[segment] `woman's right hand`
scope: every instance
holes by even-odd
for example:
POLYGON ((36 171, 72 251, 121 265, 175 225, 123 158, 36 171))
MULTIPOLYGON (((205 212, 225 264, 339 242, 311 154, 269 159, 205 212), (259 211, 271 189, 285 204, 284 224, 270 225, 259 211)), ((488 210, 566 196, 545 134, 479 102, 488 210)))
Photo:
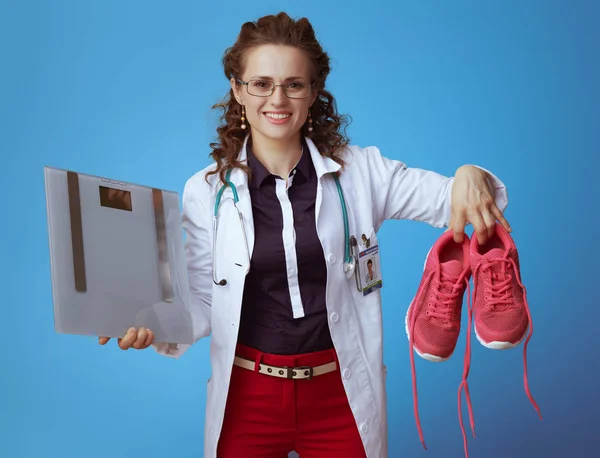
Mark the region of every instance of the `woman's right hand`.
MULTIPOLYGON (((124 337, 118 339, 118 345, 123 350, 127 350, 130 348, 138 349, 139 350, 147 348, 151 345, 154 339, 154 335, 152 331, 142 327, 138 329, 132 327, 127 332, 124 337)), ((110 339, 110 337, 99 337, 99 345, 105 345, 110 339)))

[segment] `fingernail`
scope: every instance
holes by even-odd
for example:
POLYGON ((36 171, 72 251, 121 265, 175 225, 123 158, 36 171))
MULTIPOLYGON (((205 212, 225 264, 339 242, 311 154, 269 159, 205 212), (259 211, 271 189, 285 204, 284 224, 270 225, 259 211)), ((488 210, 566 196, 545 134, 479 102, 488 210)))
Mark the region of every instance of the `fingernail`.
POLYGON ((127 332, 129 332, 127 333, 133 332, 135 331, 135 327, 130 327, 132 328, 129 328, 127 332))

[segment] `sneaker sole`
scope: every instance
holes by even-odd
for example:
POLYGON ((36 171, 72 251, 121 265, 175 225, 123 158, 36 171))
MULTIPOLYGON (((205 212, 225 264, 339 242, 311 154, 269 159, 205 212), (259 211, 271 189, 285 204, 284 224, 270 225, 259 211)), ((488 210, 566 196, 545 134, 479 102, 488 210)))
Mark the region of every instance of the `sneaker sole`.
MULTIPOLYGON (((426 360, 433 362, 443 362, 447 361, 451 357, 453 353, 452 353, 447 357, 441 357, 422 352, 418 349, 416 345, 413 344, 413 348, 417 355, 426 360)), ((408 316, 416 295, 411 301, 405 316, 405 330, 407 337, 410 343, 410 335, 408 325, 408 316)), ((430 248, 425 258, 425 261, 423 267, 423 272, 425 269, 426 263, 432 248, 430 248)))
POLYGON ((475 335, 480 344, 489 349, 496 350, 506 350, 514 348, 520 345, 523 341, 527 335, 528 327, 526 331, 520 339, 520 340, 515 343, 511 342, 496 341, 486 342, 478 335, 477 330, 475 325, 474 327, 475 335))

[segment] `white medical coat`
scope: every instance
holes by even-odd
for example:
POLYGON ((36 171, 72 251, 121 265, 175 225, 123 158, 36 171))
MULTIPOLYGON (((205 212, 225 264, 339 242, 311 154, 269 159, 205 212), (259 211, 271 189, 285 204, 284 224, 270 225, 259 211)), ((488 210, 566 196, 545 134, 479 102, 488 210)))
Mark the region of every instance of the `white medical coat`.
MULTIPOLYGON (((212 274, 213 239, 212 230, 214 202, 220 186, 217 174, 205 181, 206 172, 214 168, 214 164, 192 176, 185 185, 183 196, 183 224, 186 235, 186 255, 192 302, 191 310, 196 341, 212 334, 210 353, 212 376, 208 382, 204 450, 204 458, 215 458, 224 415, 237 339, 245 277, 249 269, 238 214, 231 202, 224 200, 232 195, 229 189, 224 193, 219 214, 216 267, 218 280, 226 278, 227 286, 214 286, 212 274)), ((331 335, 340 363, 340 374, 368 458, 387 458, 386 368, 383 363, 382 332, 382 311, 380 290, 365 296, 357 291, 354 277, 347 279, 343 270, 344 252, 344 232, 342 210, 335 182, 329 173, 340 171, 340 165, 319 153, 314 143, 306 138, 318 179, 315 214, 317 231, 327 262, 326 306, 331 335)), ((449 224, 452 179, 430 171, 406 167, 404 163, 384 157, 377 148, 349 146, 340 154, 346 163, 339 180, 347 203, 350 235, 370 237, 372 246, 378 230, 386 219, 405 219, 422 221, 436 227, 445 227, 449 224)), ((246 174, 235 168, 230 176, 237 189, 251 257, 254 239, 252 209, 246 174)), ((495 175, 489 174, 498 207, 503 212, 507 204, 507 193, 504 185, 495 175)), ((153 345, 160 354, 179 358, 189 346, 158 343, 153 345)), ((244 142, 239 158, 244 161, 247 156, 244 142)))

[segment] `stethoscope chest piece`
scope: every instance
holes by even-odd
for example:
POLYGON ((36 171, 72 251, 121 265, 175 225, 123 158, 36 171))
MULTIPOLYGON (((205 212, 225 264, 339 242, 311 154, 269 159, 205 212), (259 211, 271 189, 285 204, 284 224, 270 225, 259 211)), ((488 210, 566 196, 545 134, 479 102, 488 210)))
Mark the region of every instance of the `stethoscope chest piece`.
POLYGON ((349 261, 344 263, 344 269, 345 275, 347 279, 351 278, 353 275, 355 270, 356 262, 354 256, 350 256, 349 261))

